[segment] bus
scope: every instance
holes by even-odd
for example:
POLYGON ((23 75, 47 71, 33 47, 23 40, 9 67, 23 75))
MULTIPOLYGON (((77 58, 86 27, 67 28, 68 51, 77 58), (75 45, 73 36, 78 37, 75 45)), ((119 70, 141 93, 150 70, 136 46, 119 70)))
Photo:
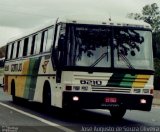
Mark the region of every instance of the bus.
POLYGON ((151 109, 153 97, 153 80, 154 76, 152 42, 152 35, 151 26, 143 21, 139 21, 126 19, 103 17, 96 16, 92 17, 78 16, 69 16, 67 17, 60 17, 45 25, 39 27, 29 32, 13 38, 9 40, 6 47, 6 51, 4 71, 4 91, 13 96, 13 102, 15 102, 19 99, 24 99, 37 102, 44 104, 46 109, 52 108, 50 106, 71 110, 92 109, 104 109, 109 110, 112 117, 116 119, 122 119, 127 110, 133 110, 150 111, 151 109))

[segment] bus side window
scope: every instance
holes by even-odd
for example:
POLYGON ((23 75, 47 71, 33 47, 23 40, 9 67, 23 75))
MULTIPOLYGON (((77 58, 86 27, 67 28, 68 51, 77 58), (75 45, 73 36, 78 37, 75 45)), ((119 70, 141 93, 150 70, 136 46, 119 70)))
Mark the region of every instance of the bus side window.
POLYGON ((12 42, 11 47, 10 59, 12 59, 13 55, 13 54, 14 42, 13 44, 12 42))
POLYGON ((53 43, 53 37, 54 37, 53 33, 54 29, 52 28, 51 27, 48 31, 48 33, 47 42, 45 47, 45 51, 50 51, 53 43))
POLYGON ((32 39, 31 50, 31 55, 33 55, 35 47, 35 42, 37 34, 35 35, 34 35, 32 39))
POLYGON ((20 43, 20 46, 19 53, 18 57, 22 57, 23 51, 24 41, 23 39, 20 43))
POLYGON ((34 37, 35 37, 34 46, 34 50, 33 54, 36 54, 37 43, 38 35, 37 33, 34 37))
POLYGON ((30 35, 28 45, 28 50, 27 55, 28 57, 31 53, 32 41, 32 37, 30 35))
POLYGON ((29 39, 27 38, 25 38, 24 41, 23 54, 23 56, 26 56, 27 55, 28 47, 28 43, 29 39))
POLYGON ((10 59, 11 51, 11 46, 13 45, 9 44, 8 47, 8 53, 7 57, 9 58, 6 59, 10 59))
POLYGON ((15 59, 16 58, 17 48, 17 42, 15 42, 13 52, 13 57, 11 58, 15 59))
POLYGON ((47 29, 44 33, 44 39, 43 48, 43 52, 44 52, 47 50, 45 49, 46 47, 48 35, 48 31, 47 29))
POLYGON ((17 47, 16 58, 18 58, 19 53, 20 41, 17 42, 17 47))
POLYGON ((35 49, 34 53, 37 54, 39 54, 40 50, 40 45, 42 33, 41 32, 37 35, 35 43, 35 49))
POLYGON ((41 41, 40 48, 40 52, 43 52, 44 50, 44 46, 46 43, 47 37, 46 39, 47 30, 46 30, 42 32, 41 41))
POLYGON ((5 58, 8 59, 8 49, 9 49, 7 44, 6 49, 6 51, 5 58))

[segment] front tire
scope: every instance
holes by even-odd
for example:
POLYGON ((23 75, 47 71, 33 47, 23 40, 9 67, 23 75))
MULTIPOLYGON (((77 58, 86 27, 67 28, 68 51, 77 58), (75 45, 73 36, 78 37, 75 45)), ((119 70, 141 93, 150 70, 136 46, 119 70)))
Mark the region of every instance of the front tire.
POLYGON ((113 119, 116 120, 121 120, 125 114, 126 113, 126 109, 124 108, 116 108, 114 109, 110 109, 110 113, 113 119))
POLYGON ((43 108, 45 112, 50 113, 51 113, 51 92, 50 87, 45 87, 43 93, 43 104, 44 108, 43 108))

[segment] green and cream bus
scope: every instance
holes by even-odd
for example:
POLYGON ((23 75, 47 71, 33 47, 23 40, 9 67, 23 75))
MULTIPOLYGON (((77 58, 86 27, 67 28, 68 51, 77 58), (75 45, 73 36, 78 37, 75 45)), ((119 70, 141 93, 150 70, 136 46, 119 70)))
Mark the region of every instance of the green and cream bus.
POLYGON ((154 76, 152 42, 152 34, 150 25, 145 22, 125 19, 101 17, 68 16, 68 17, 59 18, 46 25, 44 25, 37 29, 18 37, 12 39, 7 43, 5 60, 4 91, 13 96, 13 101, 17 101, 17 99, 22 98, 29 100, 43 103, 46 107, 46 110, 50 106, 74 110, 81 109, 109 109, 111 114, 115 118, 122 118, 124 115, 127 109, 149 111, 151 110, 153 95, 153 78, 154 76))

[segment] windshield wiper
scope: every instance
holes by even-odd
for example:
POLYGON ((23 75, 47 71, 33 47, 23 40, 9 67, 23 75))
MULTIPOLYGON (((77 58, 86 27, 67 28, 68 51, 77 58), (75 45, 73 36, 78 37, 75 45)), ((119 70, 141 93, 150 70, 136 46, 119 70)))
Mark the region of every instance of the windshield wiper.
MULTIPOLYGON (((93 67, 99 63, 104 57, 108 55, 108 52, 103 53, 92 65, 89 66, 92 67, 93 67)), ((107 56, 107 58, 108 58, 108 57, 107 56)))
POLYGON ((128 68, 133 69, 135 69, 126 57, 121 53, 119 53, 119 55, 126 64, 128 67, 128 68))

